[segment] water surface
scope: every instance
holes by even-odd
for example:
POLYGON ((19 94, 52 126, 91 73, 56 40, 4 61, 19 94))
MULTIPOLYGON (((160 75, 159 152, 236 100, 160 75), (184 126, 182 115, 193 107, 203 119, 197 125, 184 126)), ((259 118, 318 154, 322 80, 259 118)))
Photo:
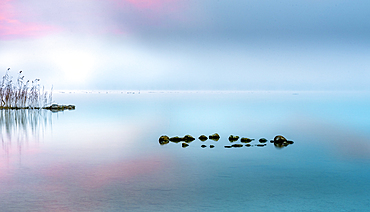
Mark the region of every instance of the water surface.
POLYGON ((364 211, 370 207, 370 120, 370 93, 306 92, 143 92, 79 92, 55 93, 54 99, 62 104, 76 104, 76 110, 53 113, 49 111, 2 111, 0 118, 1 123, 2 149, 0 155, 0 206, 5 211, 218 211, 364 211), (282 135, 295 143, 284 148, 277 148, 269 141, 265 147, 247 147, 226 149, 229 134, 256 139, 252 144, 257 144, 259 138, 273 139, 277 135, 282 135), (203 142, 197 139, 186 148, 182 148, 180 143, 159 144, 158 139, 161 135, 182 136, 189 134, 195 137, 217 133, 222 137, 217 142, 210 140, 203 142))

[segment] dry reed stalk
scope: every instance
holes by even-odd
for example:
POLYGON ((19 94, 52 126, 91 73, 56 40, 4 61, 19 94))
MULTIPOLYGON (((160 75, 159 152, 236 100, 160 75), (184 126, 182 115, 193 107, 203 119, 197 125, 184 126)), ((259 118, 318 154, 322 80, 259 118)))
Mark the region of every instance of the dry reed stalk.
POLYGON ((46 92, 44 88, 40 89, 40 85, 39 83, 40 79, 36 79, 32 81, 32 85, 33 86, 29 87, 29 80, 26 81, 26 83, 23 82, 24 78, 21 71, 19 72, 17 80, 15 85, 13 84, 12 77, 9 75, 10 69, 9 67, 2 79, 1 83, 0 92, 0 109, 40 109, 47 106, 47 105, 51 105, 52 101, 52 87, 50 93, 46 92))

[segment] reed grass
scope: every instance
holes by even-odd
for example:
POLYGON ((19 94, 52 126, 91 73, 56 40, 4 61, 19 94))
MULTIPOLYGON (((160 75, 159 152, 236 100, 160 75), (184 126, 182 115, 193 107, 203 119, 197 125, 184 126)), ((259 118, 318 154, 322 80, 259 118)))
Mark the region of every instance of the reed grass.
POLYGON ((42 90, 39 83, 41 79, 36 79, 30 82, 30 80, 25 81, 22 72, 23 71, 19 71, 18 76, 14 83, 13 78, 10 74, 10 68, 8 68, 5 74, 2 78, 0 90, 0 109, 41 109, 52 103, 52 92, 53 88, 51 88, 50 92, 46 92, 43 85, 42 90))

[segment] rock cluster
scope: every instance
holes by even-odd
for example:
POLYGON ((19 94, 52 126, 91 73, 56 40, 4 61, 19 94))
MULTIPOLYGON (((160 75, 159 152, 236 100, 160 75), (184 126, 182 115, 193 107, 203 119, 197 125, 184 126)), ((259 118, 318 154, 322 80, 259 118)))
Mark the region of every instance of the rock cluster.
POLYGON ((176 143, 183 142, 189 143, 195 140, 195 138, 190 135, 186 135, 183 137, 177 137, 179 136, 169 138, 169 141, 176 143))
MULTIPOLYGON (((173 137, 169 137, 166 135, 162 135, 159 139, 159 144, 162 145, 168 144, 170 142, 176 143, 180 143, 181 141, 181 146, 184 148, 188 147, 191 142, 195 140, 195 138, 194 137, 190 135, 186 135, 182 137, 177 136, 173 137)), ((257 141, 260 143, 255 144, 251 144, 251 142, 255 140, 250 138, 242 137, 240 140, 241 143, 246 143, 245 145, 243 144, 236 143, 231 145, 227 145, 223 147, 226 148, 240 148, 244 146, 249 147, 254 147, 252 146, 261 147, 265 147, 268 140, 265 138, 261 138, 257 141)), ((274 137, 275 138, 269 142, 273 143, 275 147, 280 148, 286 147, 289 145, 293 144, 294 142, 286 139, 283 135, 278 135, 274 137)), ((199 136, 198 139, 203 142, 209 139, 214 141, 218 141, 220 139, 220 135, 218 133, 214 133, 214 134, 208 136, 208 137, 204 135, 199 136)), ((239 136, 229 135, 228 140, 232 143, 233 143, 239 140, 239 136)), ((202 148, 206 148, 208 146, 204 144, 201 145, 202 148)), ((215 146, 210 144, 209 148, 214 148, 215 146)))

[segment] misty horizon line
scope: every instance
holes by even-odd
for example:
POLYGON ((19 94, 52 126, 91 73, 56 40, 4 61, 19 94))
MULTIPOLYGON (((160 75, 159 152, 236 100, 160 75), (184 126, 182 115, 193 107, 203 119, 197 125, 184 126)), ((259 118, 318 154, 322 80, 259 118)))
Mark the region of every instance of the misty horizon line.
POLYGON ((267 89, 265 90, 261 90, 255 89, 257 90, 229 89, 200 89, 54 89, 53 92, 56 93, 68 93, 72 92, 85 93, 85 92, 100 93, 106 92, 111 93, 130 92, 151 93, 159 93, 163 92, 172 93, 196 93, 200 92, 207 93, 255 93, 253 92, 260 93, 318 93, 316 92, 325 93, 370 93, 370 90, 338 90, 332 89, 334 90, 325 89, 327 90, 298 90, 300 89, 294 90, 271 90, 267 89))

